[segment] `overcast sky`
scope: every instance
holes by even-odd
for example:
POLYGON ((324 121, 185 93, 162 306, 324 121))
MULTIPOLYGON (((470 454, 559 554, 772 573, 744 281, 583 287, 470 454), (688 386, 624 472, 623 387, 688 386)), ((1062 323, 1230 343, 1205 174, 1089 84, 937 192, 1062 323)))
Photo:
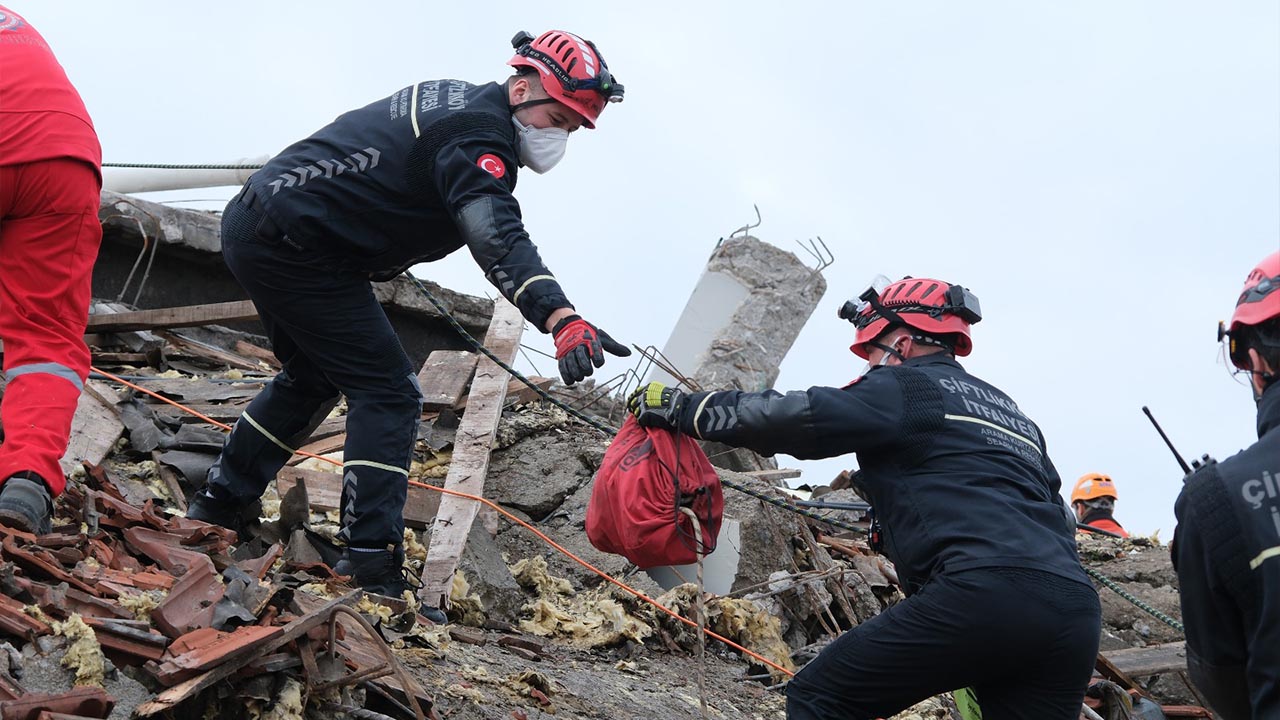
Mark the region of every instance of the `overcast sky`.
MULTIPOLYGON (((626 343, 662 345, 717 240, 763 211, 759 237, 789 249, 797 239, 821 235, 836 254, 828 292, 781 369, 779 389, 845 384, 863 364, 847 350, 854 328, 836 317, 836 308, 878 273, 937 277, 969 286, 980 297, 985 315, 966 368, 1007 391, 1043 429, 1068 494, 1075 477, 1095 469, 1113 475, 1121 495, 1117 518, 1132 531, 1171 537, 1180 472, 1139 409, 1148 403, 1185 456, 1227 456, 1257 439, 1250 391, 1231 380, 1213 337, 1217 321, 1228 317, 1247 270, 1280 246, 1280 4, 1273 2, 743 2, 556 3, 302 2, 108 2, 81 0, 3 0, 45 34, 89 106, 108 162, 221 162, 274 153, 346 112, 421 80, 455 77, 478 83, 504 78, 514 32, 564 28, 596 41, 627 91, 625 104, 608 107, 596 130, 573 134, 565 161, 545 177, 523 172, 518 193, 531 235, 582 314, 626 343)), ((493 295, 465 251, 418 273, 458 290, 493 295)), ((799 465, 811 479, 824 479, 854 462, 848 458, 799 465)), ((229 198, 234 188, 185 193, 187 198, 229 198)), ((602 370, 607 378, 626 366, 615 360, 602 370)), ((545 350, 551 343, 530 330, 526 336, 545 350)))

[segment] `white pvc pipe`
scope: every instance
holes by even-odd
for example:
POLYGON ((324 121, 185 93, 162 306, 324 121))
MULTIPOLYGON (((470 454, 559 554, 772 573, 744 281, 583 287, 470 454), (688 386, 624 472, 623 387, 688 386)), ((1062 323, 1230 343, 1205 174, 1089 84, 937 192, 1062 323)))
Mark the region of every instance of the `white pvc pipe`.
MULTIPOLYGON (((216 170, 155 169, 151 168, 103 168, 103 189, 122 194, 213 187, 243 185, 255 169, 216 170)), ((236 165, 264 165, 269 159, 269 155, 215 164, 236 165)))

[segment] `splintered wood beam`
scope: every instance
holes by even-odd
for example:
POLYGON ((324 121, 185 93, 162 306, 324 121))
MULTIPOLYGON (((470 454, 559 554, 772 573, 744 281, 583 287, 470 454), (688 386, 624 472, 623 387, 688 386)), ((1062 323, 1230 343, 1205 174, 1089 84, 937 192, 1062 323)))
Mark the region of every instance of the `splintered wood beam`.
POLYGON ((258 313, 251 300, 238 301, 197 305, 90 315, 86 332, 99 333, 189 327, 257 319, 258 313))
MULTIPOLYGON (((450 468, 445 483, 445 489, 475 495, 483 494, 492 445, 507 393, 510 376, 488 357, 483 357, 478 364, 465 413, 457 430, 450 468)), ((430 538, 419 597, 431 607, 447 608, 454 574, 471 528, 480 506, 476 501, 446 494, 441 498, 430 538)), ((495 356, 508 364, 514 361, 523 329, 523 319, 514 306, 500 298, 495 301, 493 316, 484 343, 495 356)))
POLYGON ((179 333, 167 331, 160 331, 160 335, 181 352, 188 353, 197 357, 217 363, 225 364, 233 368, 255 371, 260 369, 257 361, 200 341, 185 336, 179 333))
POLYGON ((418 380, 423 397, 423 410, 436 410, 453 407, 463 395, 477 365, 479 355, 471 352, 454 350, 438 350, 430 353, 418 375, 418 380))

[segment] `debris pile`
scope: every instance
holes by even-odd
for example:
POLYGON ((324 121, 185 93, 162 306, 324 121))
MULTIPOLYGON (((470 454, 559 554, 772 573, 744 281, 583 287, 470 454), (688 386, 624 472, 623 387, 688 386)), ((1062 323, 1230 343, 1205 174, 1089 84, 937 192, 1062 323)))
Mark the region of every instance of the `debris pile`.
MULTIPOLYGON (((441 319, 407 281, 379 287, 392 316, 416 311, 422 328, 405 344, 422 365, 423 413, 409 480, 444 489, 454 474, 478 479, 477 492, 502 510, 481 506, 474 519, 450 526, 438 490, 411 484, 405 509, 406 574, 422 578, 445 544, 448 625, 427 622, 414 595, 373 602, 333 575, 346 411, 340 403, 289 461, 251 516, 246 536, 183 518, 187 497, 200 488, 230 426, 279 367, 262 338, 208 324, 249 322, 256 314, 245 300, 139 311, 116 302, 95 302, 90 336, 94 365, 187 408, 183 410, 99 374, 85 386, 64 468, 72 480, 57 504, 54 532, 38 537, 0 527, 0 636, 13 644, 0 644, 0 719, 36 717, 39 708, 86 717, 340 717, 367 710, 398 718, 700 718, 702 698, 716 717, 783 718, 782 673, 709 639, 700 661, 698 632, 584 566, 584 562, 687 619, 694 619, 699 588, 678 572, 661 583, 625 559, 593 549, 583 527, 592 483, 610 440, 506 374, 477 372, 484 364, 452 334, 441 343, 441 319), (491 415, 492 442, 478 442, 465 424, 491 415), (527 523, 583 562, 558 551, 510 518, 527 523)), ((727 487, 722 546, 735 555, 721 590, 704 594, 707 627, 788 670, 802 666, 837 636, 903 599, 893 566, 865 543, 866 514, 856 509, 815 509, 827 521, 806 518, 727 487)), ((1101 589, 1105 623, 1100 672, 1118 687, 1140 689, 1165 703, 1196 703, 1182 677, 1181 634, 1109 589, 1101 589)), ((1178 618, 1176 583, 1164 547, 1140 538, 1128 541, 1081 535, 1084 562, 1154 610, 1178 618)), ((706 365, 743 388, 766 384, 776 361, 717 335, 706 349, 706 365)), ((623 417, 616 379, 565 388, 535 376, 532 385, 615 426, 623 417)), ((785 504, 794 499, 774 484, 799 473, 736 455, 720 478, 785 504)), ((734 259, 761 244, 738 239, 717 251, 724 262, 711 268, 776 298, 796 294, 774 286, 766 269, 734 259)), ((447 301, 469 330, 494 332, 502 313, 478 299, 454 295, 447 301)), ((943 695, 902 713, 895 720, 959 717, 953 698, 943 695)), ((810 306, 822 293, 821 272, 798 266, 787 276, 810 306)), ((860 501, 839 477, 812 495, 849 508, 860 501)), ((777 336, 750 328, 780 358, 799 328, 790 320, 777 336)), ((146 290, 167 298, 184 289, 159 273, 146 290)), ((504 339, 514 358, 519 332, 504 339)))
POLYGON ((283 547, 278 542, 258 556, 233 547, 234 532, 165 512, 154 499, 132 505, 104 467, 89 466, 83 478, 73 481, 57 502, 53 532, 38 537, 0 525, 0 631, 25 648, 9 652, 8 674, 0 678, 0 717, 23 717, 16 709, 37 707, 83 717, 147 717, 179 708, 185 717, 212 711, 227 717, 256 716, 253 711, 297 706, 298 712, 275 711, 278 717, 299 717, 303 705, 378 706, 396 703, 430 709, 431 701, 390 654, 382 637, 351 608, 358 599, 325 564, 298 565, 283 558, 283 547), (33 674, 32 666, 61 668, 33 674), (43 690, 53 680, 55 692, 43 690))

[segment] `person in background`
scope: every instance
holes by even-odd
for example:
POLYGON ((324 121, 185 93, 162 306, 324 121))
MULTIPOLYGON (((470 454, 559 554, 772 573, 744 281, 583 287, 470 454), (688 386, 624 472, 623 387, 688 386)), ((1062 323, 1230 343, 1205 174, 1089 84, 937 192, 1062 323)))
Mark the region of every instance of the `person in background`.
POLYGON ((1076 515, 1078 522, 1125 538, 1129 537, 1128 533, 1113 517, 1114 510, 1118 497, 1113 480, 1109 476, 1099 473, 1088 473, 1077 481, 1071 495, 1071 505, 1076 515))

